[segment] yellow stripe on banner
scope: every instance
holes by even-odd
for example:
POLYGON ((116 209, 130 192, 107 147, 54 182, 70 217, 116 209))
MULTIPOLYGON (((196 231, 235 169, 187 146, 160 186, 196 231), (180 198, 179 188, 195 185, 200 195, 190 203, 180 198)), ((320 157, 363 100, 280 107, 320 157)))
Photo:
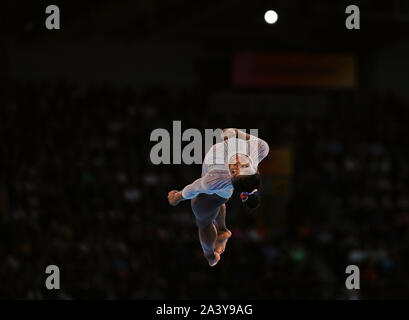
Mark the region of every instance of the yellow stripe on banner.
POLYGON ((260 170, 263 175, 269 175, 274 176, 287 177, 292 176, 293 172, 293 151, 291 147, 271 147, 270 145, 270 150, 269 154, 260 164, 260 170))

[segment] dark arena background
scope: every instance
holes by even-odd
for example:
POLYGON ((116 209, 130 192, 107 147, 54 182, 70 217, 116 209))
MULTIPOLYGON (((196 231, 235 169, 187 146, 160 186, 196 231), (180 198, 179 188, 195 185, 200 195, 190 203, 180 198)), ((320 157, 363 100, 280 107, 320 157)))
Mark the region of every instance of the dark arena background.
POLYGON ((409 235, 409 4, 408 0, 378 1, 273 0, 195 1, 180 0, 84 1, 1 1, 0 12, 0 299, 200 299, 337 300, 404 299, 409 297, 408 255, 409 235), (152 164, 149 152, 157 142, 149 140, 152 131, 160 127, 172 131, 173 121, 181 121, 182 130, 227 128, 258 129, 260 137, 268 142, 271 151, 260 167, 262 178, 262 200, 260 208, 250 213, 245 210, 236 194, 227 203, 227 225, 233 234, 219 263, 211 269, 203 257, 189 200, 171 208, 166 197, 171 189, 181 189, 201 175, 201 164, 152 164), (360 8, 360 29, 346 29, 346 6, 353 4, 360 8), (345 285, 348 265, 360 267, 360 289, 348 290, 345 285), (57 5, 60 11, 60 29, 46 29, 47 5, 57 5), (48 290, 46 284, 48 265, 59 266, 60 290, 48 290), (267 24, 263 15, 270 8, 278 13, 277 23, 267 24))

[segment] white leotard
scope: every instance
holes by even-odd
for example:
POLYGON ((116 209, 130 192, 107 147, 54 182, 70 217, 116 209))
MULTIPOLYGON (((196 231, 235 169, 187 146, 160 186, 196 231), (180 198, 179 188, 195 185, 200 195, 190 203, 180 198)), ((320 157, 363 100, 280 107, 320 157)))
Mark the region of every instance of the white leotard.
POLYGON ((244 154, 248 156, 253 167, 257 168, 259 163, 268 155, 269 147, 265 141, 254 136, 250 135, 250 140, 245 140, 234 137, 214 145, 210 149, 205 156, 202 167, 202 177, 196 180, 191 184, 187 185, 182 191, 182 195, 184 199, 192 199, 201 193, 212 194, 216 194, 224 198, 229 199, 233 193, 233 187, 231 181, 231 177, 228 165, 229 159, 233 156, 238 153, 244 154))

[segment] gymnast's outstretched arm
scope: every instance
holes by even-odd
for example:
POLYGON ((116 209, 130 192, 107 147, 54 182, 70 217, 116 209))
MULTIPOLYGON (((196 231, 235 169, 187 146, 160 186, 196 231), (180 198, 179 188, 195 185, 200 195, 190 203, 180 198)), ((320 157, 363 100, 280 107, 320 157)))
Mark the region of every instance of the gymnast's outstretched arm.
POLYGON ((202 193, 208 194, 212 194, 216 192, 225 188, 230 182, 230 176, 225 173, 224 171, 220 172, 217 170, 212 170, 205 175, 186 186, 181 191, 173 190, 168 193, 168 200, 171 205, 175 206, 181 202, 181 201, 195 198, 198 195, 202 193))
POLYGON ((205 177, 203 177, 196 180, 191 184, 187 185, 182 191, 173 190, 168 193, 168 200, 170 205, 175 206, 181 202, 181 201, 195 198, 198 194, 203 193, 207 193, 207 189, 203 186, 204 178, 205 177))
POLYGON ((257 142, 257 148, 251 150, 251 154, 252 152, 254 157, 260 162, 268 155, 269 151, 269 147, 267 143, 267 142, 260 138, 242 131, 237 129, 238 128, 226 128, 228 129, 223 129, 221 136, 223 140, 229 139, 233 137, 237 137, 238 139, 247 140, 256 140, 257 142))

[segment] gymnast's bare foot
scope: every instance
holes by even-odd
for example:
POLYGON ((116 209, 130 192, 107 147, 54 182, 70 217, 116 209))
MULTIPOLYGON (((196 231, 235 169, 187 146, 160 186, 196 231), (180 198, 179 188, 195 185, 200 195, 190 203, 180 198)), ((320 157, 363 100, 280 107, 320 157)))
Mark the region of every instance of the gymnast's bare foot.
POLYGON ((219 253, 217 254, 222 254, 225 250, 226 245, 229 238, 230 238, 232 234, 227 228, 226 230, 220 232, 218 235, 215 245, 215 252, 219 253))
POLYGON ((205 258, 207 259, 210 266, 212 267, 216 265, 220 259, 220 255, 216 252, 212 253, 214 254, 206 255, 205 253, 205 258))

